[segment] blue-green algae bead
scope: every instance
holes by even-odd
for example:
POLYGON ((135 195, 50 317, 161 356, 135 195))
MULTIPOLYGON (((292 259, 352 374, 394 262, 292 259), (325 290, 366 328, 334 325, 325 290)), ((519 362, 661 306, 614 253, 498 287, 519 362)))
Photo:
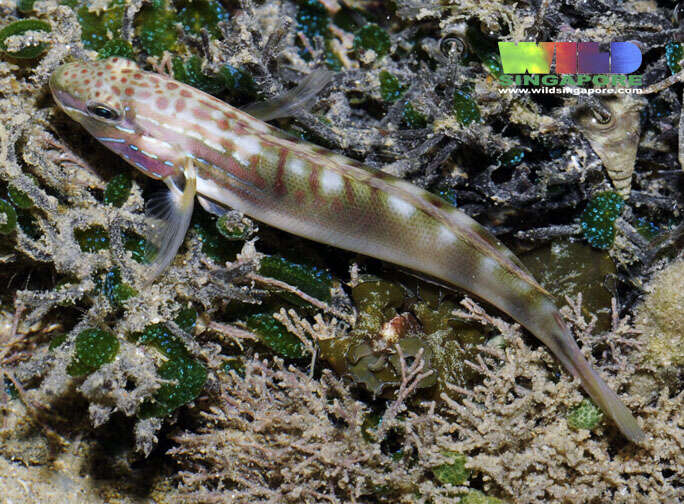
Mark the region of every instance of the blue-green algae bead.
POLYGON ((178 36, 175 24, 178 20, 174 12, 166 8, 163 2, 159 3, 147 4, 138 14, 135 21, 136 31, 143 49, 149 54, 155 56, 160 56, 166 51, 175 51, 178 41, 178 36))
POLYGON ((0 199, 0 234, 8 234, 12 232, 16 228, 17 222, 17 214, 15 208, 7 201, 3 199, 0 199))
POLYGON ((523 160, 525 156, 525 151, 519 148, 512 148, 501 155, 500 160, 502 166, 507 167, 514 167, 520 164, 523 160))
POLYGON ((120 207, 126 202, 130 195, 132 184, 130 176, 126 173, 122 173, 113 177, 107 185, 104 191, 104 202, 107 204, 120 207))
POLYGON ((580 218, 580 221, 584 236, 587 240, 589 244, 598 249, 609 249, 613 244, 615 237, 615 233, 614 222, 620 214, 624 205, 624 200, 619 194, 611 191, 605 191, 597 194, 590 200, 580 218))
POLYGON ((453 101, 457 120, 463 125, 467 125, 479 121, 481 117, 479 108, 475 102, 468 93, 462 90, 455 90, 453 101))
POLYGON ((684 55, 684 47, 681 43, 677 42, 671 42, 666 45, 666 61, 668 66, 673 74, 680 72, 682 68, 680 63, 684 55))
POLYGON ((113 269, 105 273, 104 278, 96 280, 96 285, 98 289, 108 299, 112 306, 117 307, 121 307, 124 301, 139 294, 134 288, 121 280, 120 270, 117 268, 113 268, 113 269))
POLYGON ((99 225, 95 225, 86 229, 74 229, 74 235, 82 251, 89 253, 94 253, 109 248, 109 237, 105 228, 99 225))
MULTIPOLYGON (((110 40, 109 35, 118 36, 122 26, 123 16, 125 8, 124 4, 124 0, 113 0, 105 9, 97 13, 89 11, 89 6, 86 4, 82 5, 76 10, 78 22, 81 26, 81 38, 85 48, 95 50, 99 50, 110 40)), ((76 3, 73 8, 79 7, 76 3)))
POLYGON ((406 126, 410 129, 421 129, 427 127, 427 120, 425 116, 420 112, 415 109, 411 103, 406 103, 404 107, 403 114, 403 121, 406 126))
POLYGON ((437 480, 444 484, 450 484, 456 486, 463 485, 470 477, 471 471, 465 467, 466 461, 465 455, 455 452, 444 452, 443 455, 450 459, 450 463, 445 463, 432 469, 433 474, 437 480))
POLYGON ((23 19, 10 24, 0 30, 0 51, 16 59, 34 59, 41 55, 49 46, 44 43, 39 43, 35 45, 29 46, 14 52, 8 50, 5 41, 10 37, 16 35, 21 35, 30 31, 36 31, 51 32, 51 25, 47 22, 35 19, 23 19))
POLYGON ((134 59, 134 51, 132 46, 128 41, 118 38, 107 41, 100 49, 97 54, 98 59, 105 59, 116 56, 129 59, 134 59))
POLYGON ((579 405, 571 410, 568 415, 567 418, 568 425, 576 429, 582 429, 591 430, 598 426, 604 416, 602 412, 590 399, 584 399, 579 405))
POLYGON ((198 313, 193 307, 187 307, 180 310, 174 319, 174 322, 184 331, 188 333, 193 333, 197 323, 198 313))
POLYGON ((75 353, 73 359, 67 367, 68 374, 72 376, 80 376, 90 374, 100 368, 101 366, 114 360, 119 349, 119 342, 115 335, 109 332, 95 328, 83 330, 77 337, 75 344, 75 353))
POLYGON ((397 77, 389 72, 383 70, 379 75, 380 87, 381 95, 384 101, 392 103, 399 99, 404 92, 404 88, 397 77))
POLYGON ((200 34, 202 28, 206 28, 212 37, 219 37, 221 34, 218 24, 229 19, 229 14, 219 1, 211 0, 183 0, 175 4, 178 12, 178 20, 182 25, 185 31, 198 35, 200 34))
POLYGON ((375 23, 368 23, 356 32, 354 40, 354 47, 357 51, 361 49, 368 50, 373 50, 379 58, 385 55, 389 52, 391 45, 391 41, 388 33, 375 23))

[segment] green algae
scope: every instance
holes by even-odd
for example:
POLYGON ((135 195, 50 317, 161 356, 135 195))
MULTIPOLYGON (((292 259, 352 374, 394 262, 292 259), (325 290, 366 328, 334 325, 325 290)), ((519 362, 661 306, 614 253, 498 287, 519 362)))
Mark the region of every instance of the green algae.
POLYGON ((95 225, 85 229, 74 229, 74 236, 80 247, 83 252, 94 253, 109 248, 110 243, 108 234, 105 228, 99 225, 95 225))
POLYGON ((132 181, 130 175, 127 173, 121 173, 112 178, 105 187, 103 198, 105 204, 121 207, 127 200, 129 198, 132 186, 132 181))
POLYGON ((283 324, 274 318, 271 314, 265 313, 250 315, 246 321, 246 325, 249 329, 260 337, 262 343, 279 355, 291 359, 300 359, 308 356, 303 342, 295 335, 289 332, 283 324))
POLYGON ((466 126, 474 122, 480 121, 481 117, 480 110, 476 103, 472 98, 470 94, 463 90, 457 90, 454 92, 453 103, 457 120, 463 125, 466 126))
POLYGON ((53 337, 50 342, 48 346, 48 350, 53 350, 57 348, 67 341, 67 335, 66 333, 62 333, 53 337))
POLYGON ((404 293, 400 286, 392 282, 379 280, 360 283, 352 289, 352 298, 359 311, 357 322, 354 332, 367 338, 373 338, 380 330, 383 324, 396 315, 396 310, 404 301, 404 293))
POLYGON ((398 78, 389 72, 384 70, 379 73, 380 89, 381 95, 384 101, 392 103, 399 99, 405 91, 405 87, 400 82, 398 78))
POLYGON ((562 302, 566 295, 573 298, 582 293, 582 312, 589 319, 592 314, 597 316, 597 331, 610 330, 612 293, 606 288, 607 280, 617 273, 615 265, 607 252, 595 249, 583 243, 564 240, 556 240, 548 246, 539 248, 519 257, 534 277, 558 299, 562 302))
POLYGON ((113 0, 105 9, 97 13, 89 11, 89 4, 87 1, 76 10, 78 22, 81 26, 81 39, 85 48, 99 51, 110 40, 109 35, 119 36, 122 25, 123 16, 125 9, 125 4, 124 0, 113 0))
POLYGON ((16 227, 17 223, 17 213, 14 207, 7 201, 3 199, 0 199, 0 234, 8 234, 14 231, 16 227))
POLYGON ((229 20, 229 14, 220 2, 213 0, 185 0, 176 3, 176 7, 178 14, 178 20, 182 25, 185 31, 200 36, 202 28, 207 29, 210 35, 216 38, 220 37, 221 33, 218 23, 229 20))
MULTIPOLYGON (((297 288, 303 292, 317 299, 327 302, 331 301, 331 291, 333 279, 332 275, 326 270, 315 265, 295 263, 279 255, 273 255, 262 258, 260 262, 259 271, 260 275, 277 279, 297 288)), ((286 295, 286 299, 297 304, 301 304, 301 299, 287 293, 282 293, 286 295)))
MULTIPOLYGON (((170 331, 164 323, 149 325, 142 333, 133 336, 138 344, 155 347, 167 360, 157 368, 158 375, 165 380, 172 380, 174 383, 164 383, 155 394, 154 398, 141 406, 140 415, 143 418, 167 416, 180 407, 192 401, 200 395, 207 378, 207 371, 204 365, 192 357, 182 341, 170 331)), ((184 330, 188 329, 192 330, 196 321, 196 312, 194 316, 189 311, 181 310, 174 321, 184 330)))
POLYGON ((217 95, 226 89, 226 80, 220 75, 209 76, 202 72, 202 62, 200 58, 196 56, 192 56, 185 61, 179 57, 173 57, 172 64, 173 73, 175 79, 210 94, 217 95))
POLYGON ((76 336, 74 357, 67 367, 67 373, 72 376, 81 376, 90 374, 98 370, 101 366, 114 360, 119 349, 119 342, 115 335, 107 331, 95 328, 91 328, 83 331, 76 336))
POLYGON ((206 367, 198 361, 187 356, 182 356, 167 361, 159 367, 158 372, 160 378, 176 381, 176 384, 163 384, 155 395, 154 400, 141 408, 141 416, 149 416, 160 417, 168 415, 178 408, 192 401, 198 397, 204 387, 207 376, 206 367))
POLYGON ((466 459, 465 455, 457 452, 444 452, 441 454, 450 459, 450 462, 443 464, 432 469, 433 474, 437 480, 444 484, 450 484, 456 486, 462 485, 470 479, 471 471, 465 467, 466 459))
POLYGON ((32 13, 34 9, 34 5, 36 1, 37 0, 18 0, 17 3, 17 10, 24 15, 32 13))
POLYGON ((589 399, 584 399, 581 403, 569 412, 567 418, 568 425, 576 429, 582 429, 591 430, 598 426, 603 418, 603 412, 589 399))
POLYGON ((421 129, 427 127, 427 120, 425 116, 420 112, 416 110, 410 102, 406 102, 403 112, 403 122, 408 128, 413 129, 421 129))
POLYGON ((185 307, 179 311, 175 318, 174 317, 174 322, 185 332, 192 334, 197 324, 198 314, 194 308, 190 307, 185 307))
POLYGON ((391 41, 387 32, 378 25, 374 23, 369 23, 356 31, 353 44, 356 50, 373 50, 379 58, 389 53, 391 46, 391 41))
POLYGON ((166 5, 166 2, 160 1, 145 5, 136 16, 135 23, 136 35, 139 37, 140 45, 144 51, 153 56, 160 56, 166 51, 175 51, 178 47, 178 36, 175 25, 178 20, 175 12, 166 5))
POLYGON ((581 225, 585 238, 589 244, 596 248, 605 250, 611 248, 615 238, 615 231, 614 222, 619 216, 624 205, 624 200, 618 193, 610 191, 606 191, 597 194, 590 200, 580 218, 581 225))
POLYGON ((644 217, 638 217, 635 222, 635 228, 639 233, 639 234, 645 238, 649 241, 651 241, 657 237, 662 231, 661 227, 653 221, 648 219, 644 217))
POLYGON ((219 71, 219 75, 223 80, 226 90, 230 92, 233 98, 254 99, 257 95, 256 87, 253 79, 251 75, 247 70, 233 67, 232 65, 226 64, 219 71))
POLYGON ((115 267, 108 271, 97 277, 95 283, 97 290, 108 299, 112 306, 119 308, 127 300, 139 294, 133 287, 121 280, 121 274, 119 268, 115 267))
POLYGON ((33 202, 28 195, 14 186, 10 184, 7 191, 9 199, 14 205, 16 207, 20 209, 29 209, 33 207, 33 202))
POLYGON ((14 52, 8 51, 5 41, 11 36, 20 35, 30 31, 36 31, 51 32, 51 25, 47 22, 35 19, 23 19, 12 23, 0 30, 0 51, 13 58, 20 59, 35 59, 48 49, 48 45, 44 43, 40 43, 32 46, 29 46, 14 52))
POLYGON ((229 373, 230 371, 234 371, 241 377, 245 377, 245 365, 242 359, 235 357, 230 358, 224 363, 222 368, 225 373, 229 373))
POLYGON ((128 41, 118 38, 113 38, 115 39, 108 40, 99 50, 97 55, 98 59, 104 59, 116 56, 129 59, 134 59, 135 54, 132 46, 128 41))
POLYGON ((133 231, 127 230, 122 233, 122 236, 124 244, 124 249, 131 252, 132 259, 141 264, 149 264, 157 253, 157 249, 155 245, 133 231))
POLYGON ((673 75, 674 74, 678 73, 682 70, 681 63, 682 58, 684 58, 684 47, 681 43, 677 42, 671 42, 665 45, 666 62, 673 75))
POLYGON ((488 496, 478 490, 470 490, 464 495, 459 498, 458 504, 505 504, 505 502, 500 499, 493 497, 488 496))
POLYGON ((251 228, 247 225, 241 222, 237 223, 231 220, 229 214, 225 214, 217 218, 216 227, 220 234, 225 238, 232 241, 243 241, 247 239, 251 232, 251 228))
MULTIPOLYGON (((313 44, 318 37, 322 38, 324 42, 325 60, 328 67, 333 70, 340 70, 342 65, 340 59, 332 50, 331 41, 332 35, 330 29, 330 17, 327 11, 321 3, 316 0, 300 0, 296 15, 297 31, 302 33, 308 38, 309 42, 313 44)), ((302 47, 299 54, 306 60, 310 60, 312 56, 306 48, 302 47)))
POLYGON ((217 217, 206 212, 200 208, 196 208, 193 214, 192 222, 191 226, 196 233, 202 245, 202 252, 206 254, 209 258, 218 263, 224 263, 228 261, 234 260, 237 254, 241 249, 241 242, 225 238, 217 229, 217 217))

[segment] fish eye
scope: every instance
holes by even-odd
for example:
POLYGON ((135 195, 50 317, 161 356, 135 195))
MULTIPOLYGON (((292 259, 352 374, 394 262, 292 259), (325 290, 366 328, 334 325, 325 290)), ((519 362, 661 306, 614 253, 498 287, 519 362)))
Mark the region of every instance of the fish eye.
POLYGON ((99 103, 88 104, 87 108, 90 114, 94 116, 105 120, 114 121, 119 119, 120 115, 116 110, 106 105, 99 103))

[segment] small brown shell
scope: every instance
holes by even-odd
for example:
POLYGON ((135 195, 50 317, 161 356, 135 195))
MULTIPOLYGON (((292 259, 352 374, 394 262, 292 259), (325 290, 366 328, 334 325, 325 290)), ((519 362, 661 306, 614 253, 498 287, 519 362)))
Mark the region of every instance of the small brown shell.
POLYGON ((624 197, 629 196, 640 135, 640 112, 645 104, 645 100, 627 95, 619 95, 600 100, 611 115, 607 121, 602 122, 588 109, 575 118, 579 128, 601 160, 617 192, 624 197))

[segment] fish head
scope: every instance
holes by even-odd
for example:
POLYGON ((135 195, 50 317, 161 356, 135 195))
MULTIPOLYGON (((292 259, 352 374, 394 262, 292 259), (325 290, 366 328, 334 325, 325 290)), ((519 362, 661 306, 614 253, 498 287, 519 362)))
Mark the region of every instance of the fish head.
POLYGON ((71 62, 60 66, 52 73, 49 83, 52 94, 58 106, 70 117, 79 123, 92 135, 108 148, 150 177, 160 179, 178 173, 180 161, 178 152, 167 143, 159 140, 159 132, 150 131, 150 125, 140 121, 148 101, 163 92, 160 82, 166 78, 143 70, 132 60, 119 57, 112 57, 104 60, 71 62))

